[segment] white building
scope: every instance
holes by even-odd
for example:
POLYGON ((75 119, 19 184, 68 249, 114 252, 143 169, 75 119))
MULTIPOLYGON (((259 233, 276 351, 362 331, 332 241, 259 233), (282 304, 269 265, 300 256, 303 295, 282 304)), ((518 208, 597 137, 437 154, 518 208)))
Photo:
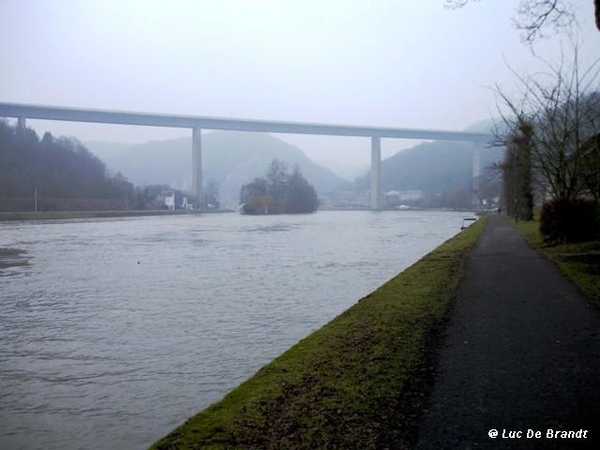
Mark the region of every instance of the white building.
POLYGON ((175 192, 173 191, 165 191, 164 194, 164 202, 166 207, 170 210, 175 210, 175 192))

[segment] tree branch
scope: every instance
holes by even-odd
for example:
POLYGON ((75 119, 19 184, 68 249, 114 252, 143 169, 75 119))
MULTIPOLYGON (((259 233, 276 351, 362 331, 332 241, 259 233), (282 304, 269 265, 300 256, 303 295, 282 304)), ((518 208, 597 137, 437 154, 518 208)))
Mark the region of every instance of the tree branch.
MULTIPOLYGON (((568 29, 573 25, 577 23, 573 8, 564 0, 521 0, 517 14, 513 19, 516 28, 522 31, 522 40, 530 45, 543 36, 543 29, 548 26, 552 26, 557 32, 568 29)), ((470 0, 445 0, 445 7, 449 9, 460 9, 468 4, 470 0)), ((594 6, 594 16, 597 29, 600 30, 600 0, 593 0, 594 6)))

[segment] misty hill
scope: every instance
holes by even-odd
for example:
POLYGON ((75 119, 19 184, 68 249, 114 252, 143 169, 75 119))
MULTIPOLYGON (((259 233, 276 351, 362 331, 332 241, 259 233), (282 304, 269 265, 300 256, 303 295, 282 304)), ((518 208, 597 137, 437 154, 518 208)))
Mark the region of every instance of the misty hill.
MULTIPOLYGON (((468 188, 471 184, 472 174, 472 159, 473 145, 469 143, 455 142, 434 142, 432 143, 425 143, 398 153, 382 163, 382 180, 384 188, 397 190, 416 189, 431 193, 442 192, 451 192, 456 190, 468 188)), ((503 150, 496 148, 491 149, 482 149, 481 158, 482 176, 486 175, 485 168, 502 158, 503 150)))
MULTIPOLYGON (((472 154, 474 144, 467 142, 458 142, 436 141, 422 144, 401 151, 382 161, 381 172, 383 190, 420 190, 428 194, 443 193, 450 193, 470 188, 472 181, 472 154)), ((481 174, 484 179, 489 177, 489 173, 486 169, 495 162, 502 160, 504 151, 501 147, 486 148, 481 144, 481 174)), ((489 132, 492 121, 486 120, 468 127, 467 131, 474 131, 489 132)), ((369 187, 369 173, 358 180, 358 186, 365 189, 369 187)))
MULTIPOLYGON (((318 165, 312 161, 297 147, 264 133, 238 132, 229 131, 202 134, 203 176, 205 185, 211 179, 219 184, 219 199, 222 205, 237 205, 241 186, 252 181, 256 178, 264 175, 271 161, 275 158, 283 161, 291 168, 297 164, 309 183, 313 185, 319 194, 324 194, 346 186, 347 182, 329 170, 318 165)), ((131 182, 141 185, 154 184, 168 184, 175 188, 189 190, 191 185, 191 137, 178 139, 149 142, 137 145, 132 145, 97 142, 87 142, 89 149, 108 164, 109 169, 122 172, 131 182)))
POLYGON ((369 169, 369 165, 351 165, 345 164, 330 160, 316 159, 315 162, 321 166, 326 168, 330 170, 337 175, 344 179, 348 181, 354 181, 358 177, 364 175, 369 169))
POLYGON ((501 118, 497 118, 493 119, 485 119, 472 124, 464 129, 464 131, 475 132, 487 133, 494 134, 494 130, 497 128, 501 131, 506 129, 504 123, 501 118))

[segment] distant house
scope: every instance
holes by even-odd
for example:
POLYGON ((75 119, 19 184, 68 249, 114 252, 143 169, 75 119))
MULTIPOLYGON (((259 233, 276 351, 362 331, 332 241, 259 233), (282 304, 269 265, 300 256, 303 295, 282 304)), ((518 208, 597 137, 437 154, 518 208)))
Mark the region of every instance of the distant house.
POLYGON ((175 192, 171 190, 172 191, 165 191, 163 192, 164 198, 164 203, 168 210, 175 210, 175 192))
POLYGON ((392 207, 405 206, 404 203, 407 202, 409 203, 421 199, 423 195, 421 190, 411 190, 399 191, 393 190, 385 193, 384 196, 385 201, 388 207, 392 207))
POLYGON ((423 196, 423 194, 421 190, 406 190, 402 191, 395 191, 398 195, 399 200, 402 201, 412 201, 421 199, 423 196))

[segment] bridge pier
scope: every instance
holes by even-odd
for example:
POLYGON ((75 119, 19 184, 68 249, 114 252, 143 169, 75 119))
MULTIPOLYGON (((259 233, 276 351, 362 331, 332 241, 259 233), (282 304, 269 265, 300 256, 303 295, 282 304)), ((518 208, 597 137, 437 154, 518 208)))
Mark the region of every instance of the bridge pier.
POLYGON ((17 131, 19 134, 23 134, 26 128, 26 118, 21 116, 17 118, 17 131))
POLYGON ((472 183, 472 199, 473 207, 477 209, 481 206, 480 185, 480 175, 481 170, 480 153, 481 149, 479 143, 473 141, 473 165, 472 172, 473 176, 472 183))
POLYGON ((201 127, 194 127, 192 130, 192 190, 197 199, 196 204, 197 207, 204 207, 202 174, 202 161, 201 138, 201 127))
POLYGON ((379 210, 381 207, 381 181, 380 177, 381 167, 381 139, 378 137, 371 137, 371 187, 370 194, 371 210, 379 210))

